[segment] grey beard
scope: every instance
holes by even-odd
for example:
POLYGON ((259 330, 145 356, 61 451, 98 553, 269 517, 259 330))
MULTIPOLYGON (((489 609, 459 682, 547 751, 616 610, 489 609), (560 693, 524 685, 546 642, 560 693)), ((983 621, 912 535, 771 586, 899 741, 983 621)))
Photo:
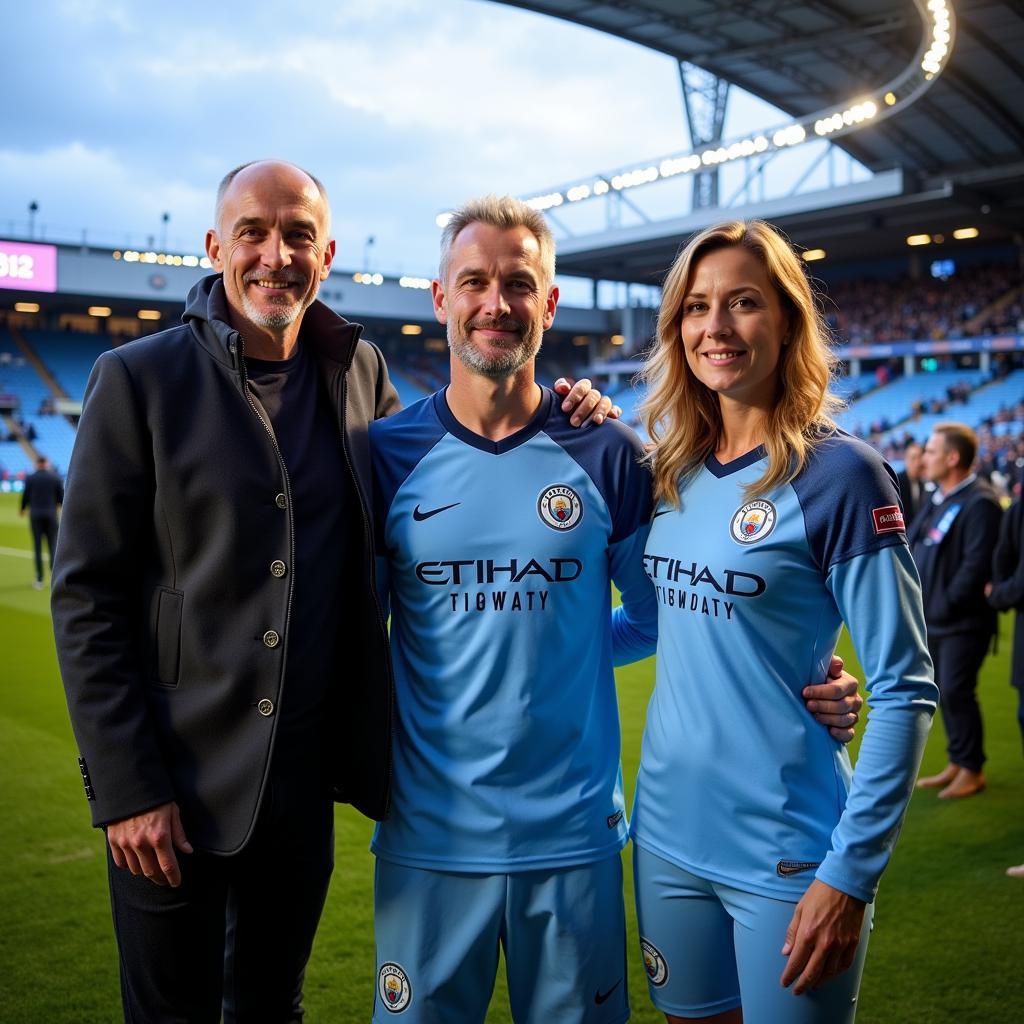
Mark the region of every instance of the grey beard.
POLYGON ((272 329, 288 326, 293 323, 304 311, 308 305, 300 302, 284 304, 274 307, 273 312, 266 312, 258 308, 247 295, 243 294, 242 299, 245 315, 252 323, 260 327, 272 329))
POLYGON ((450 321, 447 326, 447 337, 450 349, 469 370, 479 375, 496 380, 508 377, 514 374, 536 356, 541 346, 542 332, 539 326, 528 327, 518 343, 511 347, 503 350, 499 356, 487 358, 474 345, 468 333, 450 321))

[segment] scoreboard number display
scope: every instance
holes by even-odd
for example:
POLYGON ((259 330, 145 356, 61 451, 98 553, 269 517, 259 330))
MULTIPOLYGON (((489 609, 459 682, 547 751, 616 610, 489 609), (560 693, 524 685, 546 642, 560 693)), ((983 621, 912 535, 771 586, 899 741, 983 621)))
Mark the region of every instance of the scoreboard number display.
POLYGON ((57 288, 56 271, 56 246, 0 240, 0 288, 21 291, 55 292, 57 288))

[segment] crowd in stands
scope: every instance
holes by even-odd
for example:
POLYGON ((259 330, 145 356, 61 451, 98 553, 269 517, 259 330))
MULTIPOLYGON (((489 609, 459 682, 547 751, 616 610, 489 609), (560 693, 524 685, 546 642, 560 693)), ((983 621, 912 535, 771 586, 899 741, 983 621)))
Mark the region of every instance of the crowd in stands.
POLYGON ((826 319, 841 344, 865 344, 906 340, 934 340, 992 334, 1024 332, 1024 308, 1020 299, 1021 271, 1011 264, 981 264, 976 266, 962 266, 953 277, 913 279, 907 275, 895 278, 869 279, 834 284, 822 289, 826 319), (1018 296, 1007 305, 978 319, 987 309, 1016 288, 1018 296))

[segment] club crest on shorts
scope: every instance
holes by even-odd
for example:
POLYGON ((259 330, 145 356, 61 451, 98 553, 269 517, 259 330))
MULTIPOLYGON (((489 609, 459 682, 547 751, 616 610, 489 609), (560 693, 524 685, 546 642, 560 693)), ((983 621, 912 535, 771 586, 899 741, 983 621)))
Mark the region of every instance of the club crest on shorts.
POLYGON ((560 531, 570 530, 579 524, 583 515, 582 501, 578 493, 567 485, 559 484, 547 487, 540 493, 537 504, 538 513, 542 521, 551 528, 560 531))
POLYGON ((771 502, 764 500, 755 500, 742 505, 733 515, 730 528, 731 535, 735 541, 741 544, 749 544, 762 540, 768 536, 774 528, 777 518, 776 508, 771 502))
POLYGON ((405 971, 397 964, 393 962, 386 962, 380 967, 378 982, 378 986, 381 1003, 391 1013, 400 1013, 409 1006, 412 996, 412 988, 405 971))
POLYGON ((650 984, 656 987, 662 987, 668 979, 669 972, 667 963, 659 950, 649 941, 641 937, 640 941, 644 965, 650 984))

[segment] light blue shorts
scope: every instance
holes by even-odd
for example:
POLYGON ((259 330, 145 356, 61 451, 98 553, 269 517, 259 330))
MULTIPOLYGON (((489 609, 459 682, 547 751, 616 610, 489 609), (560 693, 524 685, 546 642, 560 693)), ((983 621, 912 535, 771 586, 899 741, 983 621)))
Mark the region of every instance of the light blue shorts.
POLYGON ((853 1024, 874 906, 868 905, 854 965, 818 989, 797 996, 779 983, 787 959, 781 952, 796 903, 764 897, 696 876, 634 844, 634 877, 639 933, 651 1000, 660 1011, 677 1016, 695 1018, 708 1017, 742 1006, 744 1024, 853 1024))
POLYGON ((373 1024, 483 1024, 494 985, 501 946, 504 950, 512 1018, 518 1024, 619 1024, 629 1019, 621 858, 618 854, 598 862, 564 869, 489 875, 441 872, 408 867, 377 859, 375 881, 375 925, 377 960, 377 984, 373 1024))

